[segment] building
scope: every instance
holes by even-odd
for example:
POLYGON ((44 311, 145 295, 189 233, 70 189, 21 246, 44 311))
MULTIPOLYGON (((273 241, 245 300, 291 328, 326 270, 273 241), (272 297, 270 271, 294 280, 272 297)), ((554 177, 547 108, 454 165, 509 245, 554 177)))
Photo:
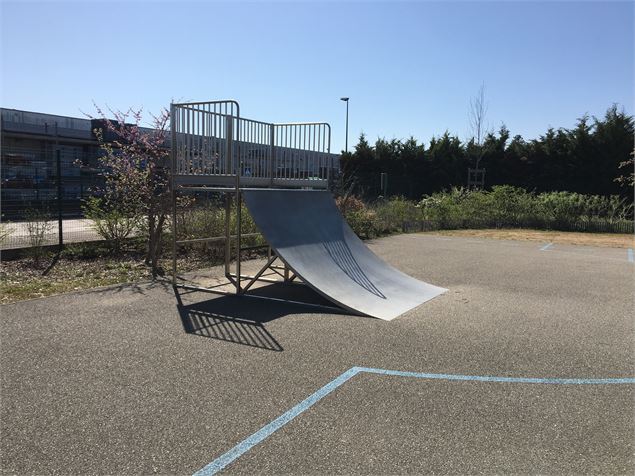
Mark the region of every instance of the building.
MULTIPOLYGON (((99 120, 61 116, 13 109, 0 108, 1 118, 0 126, 1 140, 1 206, 2 220, 24 220, 28 210, 57 211, 59 204, 57 200, 57 155, 59 150, 62 205, 63 215, 67 217, 81 216, 82 199, 87 198, 104 182, 99 159, 101 152, 98 141, 93 131, 101 125, 99 120)), ((288 146, 276 148, 276 168, 279 174, 294 174, 305 178, 325 174, 319 170, 312 170, 316 161, 306 161, 303 151, 288 146)), ((254 174, 264 166, 265 155, 262 150, 267 146, 257 140, 251 141, 238 141, 242 175, 254 174)), ((334 154, 323 154, 325 159, 318 163, 327 164, 333 169, 339 169, 339 156, 334 154)), ((214 154, 207 154, 197 165, 203 172, 213 166, 214 154)), ((201 144, 209 139, 200 137, 201 144)))
POLYGON ((65 216, 78 216, 81 212, 81 199, 89 195, 90 191, 102 181, 98 165, 99 145, 93 131, 91 119, 82 119, 11 109, 1 108, 1 139, 1 196, 2 218, 11 220, 24 218, 25 211, 30 209, 45 210, 57 210, 57 153, 59 149, 63 211, 65 216))

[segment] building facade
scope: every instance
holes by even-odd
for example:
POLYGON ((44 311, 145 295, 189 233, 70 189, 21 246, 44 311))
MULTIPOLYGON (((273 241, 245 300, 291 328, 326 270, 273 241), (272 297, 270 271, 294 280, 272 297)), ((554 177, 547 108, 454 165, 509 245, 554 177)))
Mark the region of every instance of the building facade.
POLYGON ((57 165, 57 151, 59 150, 61 187, 63 212, 65 216, 78 216, 81 212, 81 199, 87 197, 102 180, 98 159, 100 150, 90 119, 82 119, 3 108, 1 112, 1 173, 1 204, 3 220, 22 220, 27 210, 51 211, 57 209, 58 172, 57 165))
MULTIPOLYGON (((80 217, 82 200, 94 193, 104 182, 99 160, 101 150, 94 130, 101 127, 101 121, 4 108, 0 108, 1 117, 0 128, 1 173, 0 206, 3 221, 26 220, 28 211, 56 212, 61 202, 62 212, 65 217, 80 217), (58 186, 60 187, 62 200, 58 201, 58 186), (58 150, 59 154, 59 178, 58 173, 58 150)), ((276 165, 279 174, 292 173, 306 178, 326 173, 319 170, 311 170, 310 162, 305 160, 302 151, 287 147, 276 147, 276 165)), ((246 176, 262 168, 266 156, 263 150, 267 145, 240 141, 239 148, 241 173, 246 176)), ((322 163, 335 170, 339 170, 339 156, 325 153, 325 158, 322 163)), ((204 159, 213 161, 213 157, 204 159)))

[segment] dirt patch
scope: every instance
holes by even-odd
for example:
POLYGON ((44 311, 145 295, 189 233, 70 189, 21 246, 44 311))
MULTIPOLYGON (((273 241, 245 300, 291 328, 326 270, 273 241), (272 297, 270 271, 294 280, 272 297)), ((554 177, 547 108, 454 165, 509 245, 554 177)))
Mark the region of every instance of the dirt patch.
POLYGON ((578 232, 567 232, 520 229, 482 229, 480 230, 440 230, 427 233, 438 235, 494 239, 526 241, 552 242, 556 244, 566 244, 622 248, 635 248, 635 237, 631 234, 586 233, 578 232))

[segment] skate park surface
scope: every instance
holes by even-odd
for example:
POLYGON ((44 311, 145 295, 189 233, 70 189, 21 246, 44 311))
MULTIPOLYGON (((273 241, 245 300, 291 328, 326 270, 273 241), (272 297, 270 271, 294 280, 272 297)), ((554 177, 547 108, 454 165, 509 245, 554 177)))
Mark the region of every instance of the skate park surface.
MULTIPOLYGON (((2 306, 1 326, 2 472, 24 474, 193 474, 201 470, 240 474, 571 473, 633 474, 635 378, 632 253, 624 249, 409 234, 370 241, 368 247, 382 259, 408 275, 447 288, 447 292, 389 322, 345 313, 330 313, 300 305, 195 292, 176 294, 167 283, 113 287, 2 306)), ((260 286, 255 292, 322 303, 322 297, 299 285, 260 286)))

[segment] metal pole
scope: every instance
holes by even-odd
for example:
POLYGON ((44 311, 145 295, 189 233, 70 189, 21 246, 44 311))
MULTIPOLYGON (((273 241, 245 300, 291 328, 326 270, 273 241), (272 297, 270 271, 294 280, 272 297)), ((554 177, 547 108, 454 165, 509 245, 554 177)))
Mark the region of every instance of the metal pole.
POLYGON ((241 233, 241 222, 242 200, 241 193, 239 185, 237 185, 236 192, 236 290, 237 294, 242 294, 241 279, 241 233))
POLYGON ((62 196, 61 161, 61 152, 58 145, 56 152, 56 158, 57 180, 57 193, 58 215, 58 227, 59 247, 60 252, 63 247, 63 230, 62 207, 62 196))
POLYGON ((347 98, 346 103, 346 132, 345 149, 347 153, 348 151, 348 137, 349 117, 349 102, 347 98))
POLYGON ((230 217, 231 219, 231 204, 232 198, 230 192, 225 192, 225 275, 228 279, 230 276, 231 242, 230 217))
MULTIPOLYGON (((238 148, 234 155, 234 134, 233 123, 234 117, 229 115, 225 115, 226 127, 226 145, 227 163, 230 164, 233 162, 233 172, 235 176, 236 234, 236 294, 241 294, 241 229, 241 205, 240 182, 240 177, 242 170, 240 159, 240 152, 238 148), (231 160, 235 157, 235 160, 231 160)), ((239 133, 240 127, 240 123, 237 119, 237 133, 239 133)))
POLYGON ((176 126, 177 122, 176 113, 176 106, 171 103, 170 112, 171 146, 171 178, 170 182, 171 190, 172 212, 172 284, 176 286, 177 276, 177 207, 176 174, 177 168, 176 164, 177 156, 176 150, 177 146, 177 141, 176 126))
POLYGON ((348 152, 348 128, 349 108, 349 97, 341 97, 340 99, 345 102, 346 102, 346 130, 345 147, 345 151, 348 152))

